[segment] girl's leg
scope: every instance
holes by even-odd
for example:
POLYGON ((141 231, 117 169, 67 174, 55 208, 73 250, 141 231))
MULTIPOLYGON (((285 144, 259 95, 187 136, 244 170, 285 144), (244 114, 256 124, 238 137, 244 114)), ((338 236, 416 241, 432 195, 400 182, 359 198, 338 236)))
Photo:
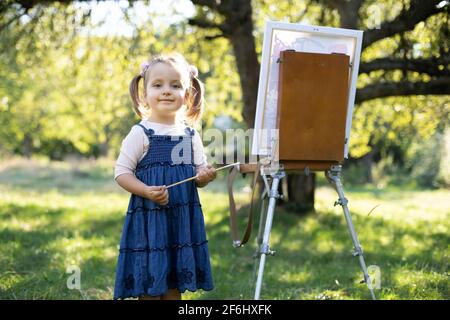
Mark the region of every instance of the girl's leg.
POLYGON ((181 293, 176 289, 168 289, 168 290, 161 298, 161 300, 181 300, 181 293))
POLYGON ((151 296, 146 295, 139 297, 138 300, 161 300, 161 296, 151 296))

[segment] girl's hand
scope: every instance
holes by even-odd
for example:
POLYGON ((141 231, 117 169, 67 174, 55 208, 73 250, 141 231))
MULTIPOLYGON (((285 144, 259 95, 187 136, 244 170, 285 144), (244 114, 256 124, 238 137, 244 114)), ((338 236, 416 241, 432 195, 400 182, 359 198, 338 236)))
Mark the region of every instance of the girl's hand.
POLYGON ((165 186, 147 186, 146 191, 146 198, 147 198, 161 205, 167 205, 169 201, 169 196, 168 191, 165 186))
POLYGON ((216 169, 210 165, 206 165, 208 166, 198 168, 197 171, 197 176, 198 176, 195 180, 198 186, 202 187, 204 186, 216 178, 217 172, 216 174, 216 169))

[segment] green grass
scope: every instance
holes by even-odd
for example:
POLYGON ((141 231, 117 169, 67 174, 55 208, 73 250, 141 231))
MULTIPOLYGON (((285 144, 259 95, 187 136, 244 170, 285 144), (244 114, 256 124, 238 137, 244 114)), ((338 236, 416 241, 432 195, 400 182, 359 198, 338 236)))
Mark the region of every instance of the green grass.
MULTIPOLYGON (((113 182, 113 162, 103 161, 95 163, 84 162, 76 166, 55 162, 14 160, 0 164, 0 288, 0 299, 112 299, 114 275, 122 225, 129 195, 113 182), (81 290, 68 290, 67 280, 71 274, 65 272, 73 264, 81 269, 81 290)), ((381 289, 376 290, 377 297, 383 299, 449 299, 449 258, 450 190, 404 190, 394 186, 381 189, 368 186, 345 188, 355 227, 364 250, 367 264, 379 266, 381 273, 381 289)), ((366 286, 358 282, 363 278, 357 259, 351 256, 352 243, 348 234, 341 207, 332 205, 338 196, 320 177, 316 194, 316 212, 301 217, 280 207, 276 209, 271 237, 271 247, 277 254, 267 257, 261 299, 370 299, 366 286)), ((253 236, 249 244, 239 250, 232 247, 229 233, 228 200, 223 176, 200 191, 207 229, 215 287, 215 291, 186 293, 183 299, 252 299, 254 290, 255 240, 258 224, 256 218, 253 236)), ((236 182, 237 197, 242 213, 247 209, 249 176, 236 182)))

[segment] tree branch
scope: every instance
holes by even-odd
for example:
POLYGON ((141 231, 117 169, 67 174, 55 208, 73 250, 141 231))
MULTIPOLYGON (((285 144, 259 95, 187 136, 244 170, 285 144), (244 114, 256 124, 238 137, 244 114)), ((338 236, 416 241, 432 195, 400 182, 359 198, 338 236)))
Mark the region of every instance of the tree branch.
POLYGON ((382 70, 388 71, 389 70, 400 70, 413 71, 427 74, 431 76, 450 76, 450 71, 448 68, 450 61, 450 53, 447 54, 438 58, 434 57, 427 59, 417 59, 409 60, 389 58, 382 58, 376 59, 366 63, 362 63, 360 66, 359 73, 362 74, 367 74, 373 71, 382 70), (439 69, 439 66, 443 66, 443 68, 439 69))
POLYGON ((402 12, 393 20, 382 23, 380 28, 368 30, 364 32, 362 47, 365 48, 379 40, 392 36, 396 34, 411 30, 420 22, 437 13, 445 11, 447 4, 440 8, 436 6, 443 1, 441 0, 429 0, 425 1, 421 0, 411 0, 410 9, 402 12))
POLYGON ((322 4, 326 7, 331 10, 337 10, 339 14, 340 20, 340 27, 345 28, 357 29, 359 20, 359 10, 364 0, 352 0, 348 1, 342 0, 314 0, 317 2, 322 4))
POLYGON ((5 23, 0 25, 0 32, 1 32, 5 29, 12 23, 19 20, 21 17, 27 14, 25 10, 23 13, 20 13, 11 18, 10 20, 5 23))
POLYGON ((217 9, 217 4, 215 0, 191 0, 191 1, 194 5, 205 6, 211 9, 217 9))
POLYGON ((219 34, 211 36, 205 36, 205 40, 211 41, 218 38, 226 38, 226 36, 222 33, 219 34))
POLYGON ((207 19, 195 18, 191 18, 189 19, 188 20, 188 24, 199 27, 199 28, 208 29, 217 29, 221 31, 221 34, 218 36, 226 36, 228 32, 228 28, 223 24, 217 24, 211 21, 205 20, 207 19))
MULTIPOLYGON (((37 5, 47 5, 51 4, 56 1, 46 0, 5 0, 0 6, 0 13, 2 14, 11 8, 12 5, 16 5, 19 8, 23 8, 27 13, 29 10, 37 5)), ((65 4, 68 4, 74 2, 73 0, 59 0, 58 2, 65 4)), ((90 0, 77 0, 80 2, 85 2, 90 0)))
POLYGON ((218 3, 216 1, 206 0, 192 0, 192 3, 198 5, 205 5, 213 9, 214 12, 221 15, 225 18, 223 22, 219 24, 206 20, 201 17, 195 17, 191 19, 188 19, 188 23, 206 29, 219 29, 222 33, 217 36, 213 36, 214 38, 219 37, 223 37, 230 38, 240 28, 246 25, 249 20, 251 21, 252 11, 251 0, 242 1, 244 0, 223 0, 218 3))
POLYGON ((442 77, 440 78, 434 79, 427 82, 411 82, 407 81, 401 82, 384 82, 373 84, 357 90, 355 103, 359 103, 377 98, 383 98, 393 96, 423 95, 450 95, 450 77, 442 77))
POLYGON ((194 25, 197 26, 201 28, 208 29, 221 29, 221 25, 219 25, 211 21, 205 20, 206 19, 195 18, 191 18, 187 20, 190 25, 194 25))

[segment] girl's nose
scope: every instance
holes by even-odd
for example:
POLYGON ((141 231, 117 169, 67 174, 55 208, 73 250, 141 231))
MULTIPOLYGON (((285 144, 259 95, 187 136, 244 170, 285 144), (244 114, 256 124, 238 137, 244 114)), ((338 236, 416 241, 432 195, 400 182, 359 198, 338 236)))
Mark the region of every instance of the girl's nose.
POLYGON ((165 95, 170 95, 170 89, 166 87, 165 89, 164 87, 162 94, 165 95))

